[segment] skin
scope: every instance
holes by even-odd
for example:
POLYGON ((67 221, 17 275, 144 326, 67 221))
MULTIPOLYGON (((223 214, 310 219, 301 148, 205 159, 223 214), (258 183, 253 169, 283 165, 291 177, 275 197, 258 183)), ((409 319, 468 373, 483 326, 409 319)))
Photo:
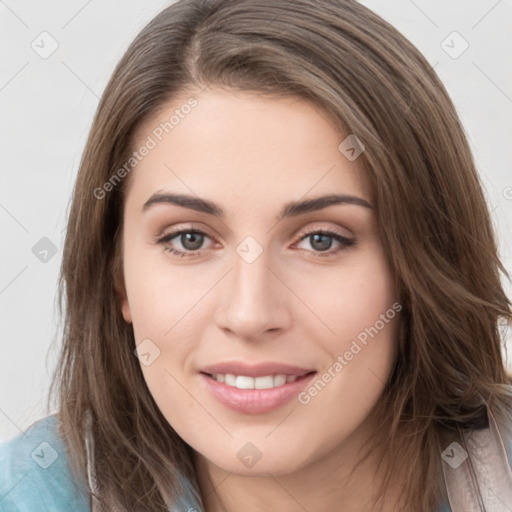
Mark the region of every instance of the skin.
POLYGON ((277 222, 275 217, 286 202, 336 193, 358 196, 372 205, 372 190, 361 157, 351 162, 337 149, 345 137, 325 114, 300 98, 272 99, 258 95, 210 87, 203 92, 189 91, 139 127, 136 146, 140 147, 149 135, 193 94, 199 104, 132 170, 126 194, 123 223, 123 268, 122 313, 126 322, 132 323, 137 344, 148 338, 161 352, 150 365, 140 364, 149 389, 167 421, 195 451, 199 479, 208 512, 227 511, 369 510, 380 477, 372 456, 349 477, 362 448, 375 430, 371 414, 381 395, 395 358, 398 315, 387 323, 310 402, 304 405, 295 399, 273 411, 253 416, 230 410, 210 395, 197 372, 205 365, 231 360, 253 362, 276 361, 324 372, 349 349, 354 338, 377 321, 397 300, 395 285, 379 235, 375 209, 352 204, 338 204, 277 222), (224 219, 171 204, 155 204, 143 212, 142 206, 156 191, 190 194, 216 202, 225 212, 224 219), (193 245, 181 236, 160 244, 158 240, 180 226, 207 232, 196 256, 178 257, 164 250, 166 246, 185 251, 193 245), (335 231, 357 242, 348 248, 333 239, 326 258, 305 231, 310 229, 335 231), (255 239, 263 251, 253 263, 246 263, 235 250, 248 235, 255 239), (263 454, 254 467, 245 467, 236 454, 249 441, 263 454))

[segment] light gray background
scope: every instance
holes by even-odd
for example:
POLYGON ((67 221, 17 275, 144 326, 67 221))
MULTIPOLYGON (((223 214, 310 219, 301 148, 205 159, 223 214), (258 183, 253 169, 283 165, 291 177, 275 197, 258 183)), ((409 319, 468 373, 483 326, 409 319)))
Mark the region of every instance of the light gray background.
MULTIPOLYGON (((1 187, 0 192, 1 265, 0 274, 1 347, 0 366, 0 439, 13 436, 44 415, 49 378, 58 354, 57 318, 54 303, 69 198, 88 131, 100 96, 115 65, 130 42, 149 20, 170 2, 155 0, 131 0, 122 2, 91 0, 52 0, 43 2, 23 0, 0 0, 0 35, 3 52, 0 64, 1 187), (31 250, 44 237, 50 239, 58 251, 44 263, 31 250), (32 43, 41 52, 50 48, 51 39, 39 35, 46 30, 58 44, 58 48, 47 58, 42 58, 32 47, 32 43)), ((435 68, 450 93, 469 136, 484 184, 494 223, 499 235, 500 253, 508 271, 512 273, 512 175, 511 171, 512 113, 512 70, 510 65, 512 52, 512 0, 380 0, 367 0, 363 2, 393 24, 418 47, 435 68), (457 58, 452 57, 463 48, 464 41, 451 32, 457 31, 470 46, 457 58)), ((504 283, 510 296, 512 291, 509 283, 504 283)))

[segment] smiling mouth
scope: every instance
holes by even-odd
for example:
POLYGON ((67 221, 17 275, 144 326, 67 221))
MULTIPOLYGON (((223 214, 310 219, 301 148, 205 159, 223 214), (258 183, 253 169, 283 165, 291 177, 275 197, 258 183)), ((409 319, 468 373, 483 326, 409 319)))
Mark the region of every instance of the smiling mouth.
POLYGON ((295 375, 273 374, 255 377, 243 375, 227 374, 216 373, 218 374, 212 374, 201 372, 205 375, 216 381, 224 384, 227 386, 243 390, 255 390, 271 389, 283 386, 286 384, 294 382, 310 376, 312 374, 317 372, 312 371, 300 376, 295 375))

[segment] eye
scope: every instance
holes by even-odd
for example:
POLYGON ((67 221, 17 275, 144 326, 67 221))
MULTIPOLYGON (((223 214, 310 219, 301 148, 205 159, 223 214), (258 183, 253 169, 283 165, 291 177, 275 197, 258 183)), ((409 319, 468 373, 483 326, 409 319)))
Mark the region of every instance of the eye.
MULTIPOLYGON (((163 245, 164 250, 176 256, 183 257, 190 257, 199 256, 202 251, 205 239, 212 239, 203 231, 198 229, 186 228, 181 228, 167 234, 158 240, 159 244, 163 245), (182 247, 176 248, 175 243, 182 247)), ((296 245, 307 240, 312 248, 307 250, 313 252, 313 256, 329 256, 337 253, 355 245, 356 241, 341 234, 335 231, 313 229, 302 234, 296 245), (338 245, 338 249, 332 250, 333 242, 338 245)))
POLYGON ((211 238, 205 233, 198 229, 179 229, 162 237, 158 242, 163 245, 164 250, 169 252, 177 256, 184 257, 198 256, 201 252, 200 249, 204 242, 205 238, 211 238), (180 243, 182 249, 173 247, 169 244, 178 242, 180 243), (172 242, 175 240, 176 238, 176 242, 172 242))
POLYGON ((314 256, 328 256, 337 253, 355 245, 356 243, 355 239, 349 238, 335 231, 313 229, 313 230, 308 231, 299 238, 299 243, 308 240, 312 249, 313 247, 314 256), (338 249, 334 250, 330 250, 333 244, 333 241, 339 245, 338 249))

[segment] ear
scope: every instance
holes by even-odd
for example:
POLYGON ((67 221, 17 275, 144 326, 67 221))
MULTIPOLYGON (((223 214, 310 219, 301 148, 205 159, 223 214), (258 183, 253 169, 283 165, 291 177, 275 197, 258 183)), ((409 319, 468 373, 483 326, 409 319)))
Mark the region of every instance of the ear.
POLYGON ((124 320, 128 323, 132 324, 132 320, 131 313, 127 297, 126 292, 123 285, 123 290, 120 291, 119 294, 121 306, 121 310, 123 315, 124 320))
POLYGON ((123 273, 122 264, 119 257, 114 266, 114 286, 121 309, 122 314, 125 321, 130 324, 132 323, 132 319, 131 312, 127 296, 123 273))

